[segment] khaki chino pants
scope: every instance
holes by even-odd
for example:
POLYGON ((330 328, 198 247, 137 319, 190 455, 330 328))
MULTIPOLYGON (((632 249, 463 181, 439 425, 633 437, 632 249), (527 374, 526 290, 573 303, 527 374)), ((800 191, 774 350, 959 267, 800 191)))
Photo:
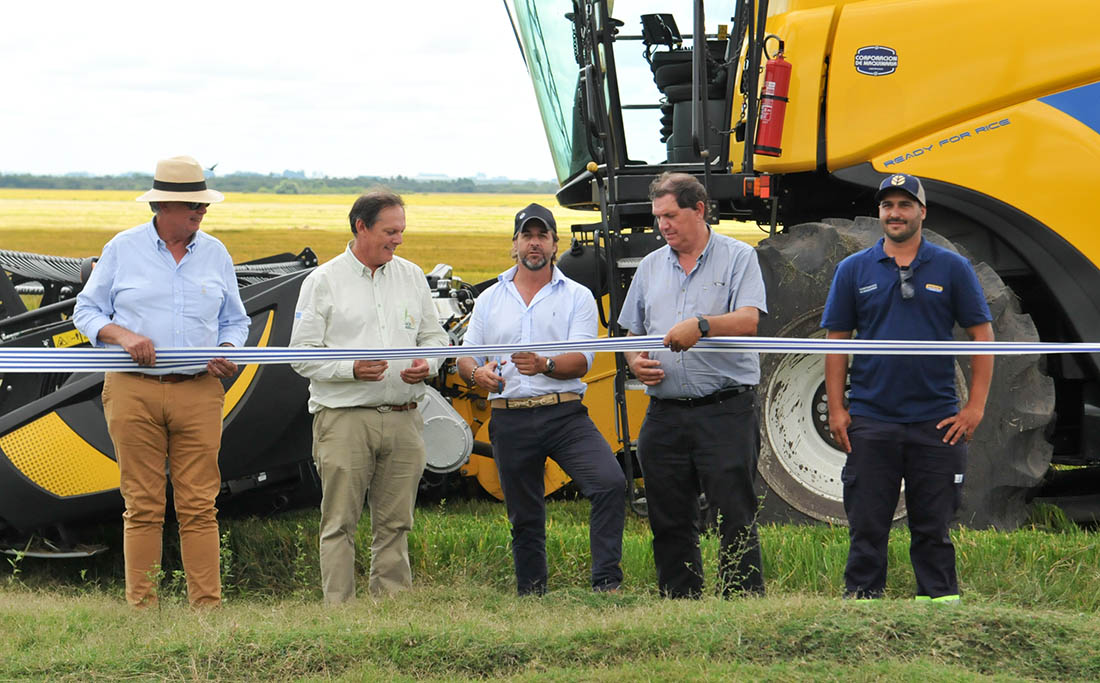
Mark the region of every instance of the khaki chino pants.
POLYGON ((381 412, 373 408, 321 408, 313 418, 313 456, 322 484, 320 535, 320 566, 325 603, 341 603, 355 597, 355 535, 365 500, 369 503, 372 535, 369 590, 374 595, 392 594, 410 587, 412 583, 407 538, 413 524, 413 508, 426 457, 422 435, 423 420, 418 410, 381 412))
POLYGON ((192 606, 207 606, 220 604, 219 535, 215 504, 221 481, 217 458, 220 446, 224 392, 221 381, 210 374, 178 383, 162 383, 125 373, 106 373, 102 393, 105 417, 120 468, 120 489, 125 502, 124 523, 124 552, 126 571, 126 601, 140 607, 157 604, 155 576, 162 559, 163 526, 166 502, 166 466, 171 479, 189 600, 192 606))

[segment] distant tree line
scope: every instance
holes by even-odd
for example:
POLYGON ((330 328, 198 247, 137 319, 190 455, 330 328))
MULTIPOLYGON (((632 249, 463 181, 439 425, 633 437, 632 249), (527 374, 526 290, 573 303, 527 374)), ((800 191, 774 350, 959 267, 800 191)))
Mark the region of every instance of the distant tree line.
MULTIPOLYGON (((360 176, 352 178, 320 178, 288 177, 284 174, 236 173, 210 177, 210 185, 219 191, 286 194, 355 194, 373 186, 383 185, 399 193, 436 192, 461 193, 525 193, 554 194, 558 189, 557 183, 549 181, 484 180, 469 178, 416 179, 399 175, 391 177, 360 176)), ((145 174, 131 174, 111 176, 0 174, 0 187, 12 188, 51 189, 126 190, 143 191, 152 186, 152 176, 145 174)))

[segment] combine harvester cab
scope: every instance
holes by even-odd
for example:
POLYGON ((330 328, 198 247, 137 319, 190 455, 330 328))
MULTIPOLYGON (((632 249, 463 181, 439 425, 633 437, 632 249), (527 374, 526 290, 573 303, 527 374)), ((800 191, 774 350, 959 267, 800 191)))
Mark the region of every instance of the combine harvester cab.
MULTIPOLYGON (((1066 0, 1038 21, 1031 0, 669 0, 663 4, 602 0, 532 0, 506 3, 530 75, 559 182, 558 202, 600 220, 573 227, 574 243, 559 265, 607 301, 603 315, 612 328, 639 257, 662 244, 649 210, 648 185, 665 170, 692 173, 709 189, 711 221, 756 222, 767 236, 756 247, 768 292, 768 315, 760 321, 760 336, 817 337, 822 309, 837 262, 881 237, 873 199, 880 180, 893 171, 921 176, 928 193, 928 238, 952 246, 975 262, 1000 340, 1100 341, 1100 240, 1076 200, 1089 198, 1100 183, 1100 5, 1090 0, 1066 0)), ((1034 498, 1058 503, 1074 519, 1100 522, 1100 358, 1085 354, 998 358, 985 418, 971 445, 959 522, 978 527, 1012 528, 1023 522, 1034 498)), ((840 475, 845 458, 827 434, 822 356, 765 354, 761 360, 760 519, 845 523, 840 475)), ((633 380, 620 362, 617 399, 620 416, 633 380)), ((957 382, 964 391, 969 359, 958 357, 957 382)))

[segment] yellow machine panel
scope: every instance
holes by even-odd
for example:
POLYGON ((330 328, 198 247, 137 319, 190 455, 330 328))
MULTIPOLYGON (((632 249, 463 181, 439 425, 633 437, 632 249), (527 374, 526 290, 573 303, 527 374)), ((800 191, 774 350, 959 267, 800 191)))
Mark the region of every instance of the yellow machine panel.
POLYGON ((900 171, 973 189, 1017 208, 1056 231, 1093 263, 1100 263, 1100 237, 1091 222, 1081 220, 1081 208, 1074 201, 1054 201, 1055 197, 1088 197, 1095 193, 1095 169, 1100 168, 1100 135, 1080 121, 1049 105, 1035 100, 976 118, 932 135, 916 139, 873 158, 875 168, 884 172, 900 171))
POLYGON ((48 414, 0 437, 0 448, 16 468, 39 487, 57 496, 74 496, 119 488, 120 477, 117 463, 86 442, 55 413, 48 414))
MULTIPOLYGON (((816 166, 818 125, 825 72, 825 61, 833 14, 831 6, 816 9, 790 12, 776 17, 768 23, 768 32, 777 36, 785 42, 784 58, 791 62, 793 66, 782 140, 782 153, 781 157, 756 156, 754 163, 759 171, 774 173, 810 170, 816 166)), ((741 159, 743 146, 731 136, 731 158, 741 159)), ((738 117, 743 104, 738 85, 733 110, 734 119, 738 117)), ((768 40, 767 47, 773 57, 778 45, 776 40, 768 40)))
POLYGON ((1100 63, 1100 41, 1095 34, 1100 23, 1100 4, 1090 0, 1058 3, 1057 8, 1039 12, 1030 0, 974 0, 964 3, 941 0, 890 0, 881 2, 848 3, 842 7, 830 56, 828 110, 826 114, 828 167, 833 170, 852 166, 904 145, 998 111, 1009 105, 1098 80, 1096 65, 1100 63), (858 50, 878 45, 897 54, 894 71, 873 76, 858 72, 855 63, 858 50), (1021 21, 1020 17, 1031 15, 1036 21, 1021 21))

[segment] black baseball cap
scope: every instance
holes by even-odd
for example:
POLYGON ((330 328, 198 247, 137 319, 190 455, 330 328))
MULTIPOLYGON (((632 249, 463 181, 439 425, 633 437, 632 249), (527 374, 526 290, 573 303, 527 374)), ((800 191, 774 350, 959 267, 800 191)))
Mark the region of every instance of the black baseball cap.
POLYGON ((536 203, 532 203, 516 214, 515 221, 514 238, 518 235, 526 223, 531 220, 539 220, 556 238, 556 222, 554 217, 550 210, 536 203))
POLYGON ((899 173, 886 177, 881 183, 875 197, 875 201, 879 202, 884 194, 891 190, 901 190, 909 194, 913 197, 923 206, 927 206, 924 188, 920 180, 916 177, 911 175, 899 173))

